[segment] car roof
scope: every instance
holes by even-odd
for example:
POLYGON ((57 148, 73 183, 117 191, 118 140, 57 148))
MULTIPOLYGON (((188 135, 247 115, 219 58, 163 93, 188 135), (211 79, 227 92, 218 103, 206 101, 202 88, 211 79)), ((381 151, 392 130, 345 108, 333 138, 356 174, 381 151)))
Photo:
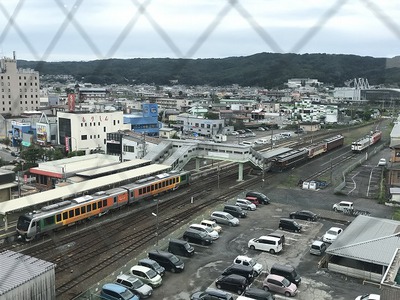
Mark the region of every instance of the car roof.
POLYGON ((216 224, 216 222, 211 220, 202 220, 201 223, 214 224, 216 224))
POLYGON ((338 230, 342 230, 342 228, 336 227, 332 227, 327 231, 331 230, 338 231, 338 230))
POLYGON ((130 281, 134 281, 139 280, 139 279, 133 276, 125 274, 121 274, 117 276, 117 279, 127 280, 130 281))
POLYGON ((247 281, 246 277, 236 274, 232 274, 228 275, 225 275, 221 277, 228 278, 226 277, 232 278, 238 280, 242 280, 247 281))
POLYGON ((214 211, 212 214, 216 213, 226 215, 230 214, 229 213, 221 211, 214 211))
POLYGON ((157 262, 149 258, 142 258, 144 259, 140 259, 139 262, 150 264, 153 264, 157 262))
POLYGON ((103 285, 102 289, 105 289, 113 291, 120 294, 121 293, 125 292, 128 289, 123 286, 118 284, 112 283, 108 283, 103 285))
POLYGON ((349 204, 353 204, 353 202, 347 201, 341 201, 338 203, 349 204))
POLYGON ((205 291, 205 292, 213 295, 226 296, 226 295, 230 296, 232 295, 228 292, 223 291, 212 288, 207 288, 205 291))
POLYGON ((268 239, 278 241, 280 240, 280 238, 273 236, 265 235, 267 236, 261 236, 258 238, 255 239, 268 239))
POLYGON ((246 260, 250 260, 253 258, 243 255, 239 255, 234 259, 236 260, 237 259, 246 260))
POLYGON ((192 224, 188 227, 190 228, 195 227, 203 228, 203 229, 207 228, 207 226, 200 224, 195 223, 197 224, 192 224))
POLYGON ((151 269, 145 266, 137 265, 135 265, 131 267, 131 271, 132 269, 144 272, 148 272, 150 269, 151 271, 151 269))
POLYGON ((311 244, 314 245, 321 246, 322 244, 326 244, 322 241, 319 240, 315 241, 311 244))
POLYGON ((273 279, 278 280, 280 281, 284 279, 285 277, 278 275, 273 274, 269 274, 267 277, 267 279, 273 279))

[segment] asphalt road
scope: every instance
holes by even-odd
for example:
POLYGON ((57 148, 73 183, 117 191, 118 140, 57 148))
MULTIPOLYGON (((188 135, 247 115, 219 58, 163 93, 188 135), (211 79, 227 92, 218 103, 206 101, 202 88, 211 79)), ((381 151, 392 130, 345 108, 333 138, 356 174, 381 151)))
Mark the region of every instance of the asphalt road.
MULTIPOLYGON (((353 299, 357 296, 364 293, 380 293, 376 287, 363 285, 360 280, 353 279, 318 268, 319 257, 313 256, 308 253, 309 247, 313 240, 319 239, 332 226, 345 227, 340 220, 344 217, 352 218, 332 211, 331 208, 334 203, 341 201, 343 197, 332 195, 326 191, 313 191, 297 189, 272 189, 268 193, 272 200, 272 204, 259 207, 256 211, 248 213, 249 217, 240 220, 240 227, 231 227, 223 226, 223 232, 218 240, 210 246, 203 246, 195 245, 195 255, 191 258, 183 258, 186 264, 184 272, 179 274, 167 273, 162 286, 156 289, 153 295, 154 299, 172 300, 183 299, 189 299, 191 293, 210 287, 215 287, 214 281, 233 261, 236 256, 243 254, 253 257, 267 269, 275 262, 290 264, 296 267, 303 279, 296 299, 353 299), (279 217, 287 217, 290 212, 298 209, 310 209, 325 217, 329 218, 329 221, 312 222, 298 221, 304 225, 304 233, 286 233, 287 244, 283 252, 275 255, 248 249, 247 242, 252 238, 277 230, 279 217), (333 221, 337 218, 338 222, 333 221)), ((376 204, 376 201, 365 199, 354 199, 356 207, 362 205, 370 210, 373 216, 384 216, 390 214, 391 209, 381 205, 376 204)), ((254 281, 253 286, 261 287, 266 274, 262 274, 254 281)), ((193 221, 195 222, 208 217, 208 212, 193 221)), ((180 234, 188 224, 183 224, 176 236, 180 234)))

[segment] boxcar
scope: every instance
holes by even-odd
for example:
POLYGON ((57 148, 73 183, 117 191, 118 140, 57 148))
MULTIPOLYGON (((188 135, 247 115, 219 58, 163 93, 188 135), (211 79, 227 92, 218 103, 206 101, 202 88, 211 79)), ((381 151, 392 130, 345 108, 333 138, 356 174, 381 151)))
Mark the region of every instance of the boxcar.
POLYGON ((295 149, 297 150, 292 150, 282 154, 275 157, 274 156, 273 162, 271 168, 272 171, 279 172, 292 168, 304 162, 304 161, 308 160, 308 153, 309 153, 308 149, 295 149))
POLYGON ((327 151, 330 151, 336 148, 343 146, 344 142, 344 136, 340 135, 338 135, 333 137, 325 139, 327 151))

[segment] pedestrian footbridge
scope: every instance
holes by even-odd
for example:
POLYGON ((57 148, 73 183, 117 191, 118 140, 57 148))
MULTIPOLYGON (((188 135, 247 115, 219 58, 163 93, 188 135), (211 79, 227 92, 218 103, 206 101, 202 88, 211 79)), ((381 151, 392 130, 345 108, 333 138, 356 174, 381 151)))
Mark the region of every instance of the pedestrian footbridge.
POLYGON ((250 162, 255 166, 265 171, 269 170, 271 162, 270 161, 269 156, 264 153, 254 150, 253 147, 234 144, 224 144, 198 140, 165 140, 146 154, 143 158, 150 160, 154 163, 164 164, 172 166, 173 169, 182 169, 191 159, 195 159, 196 163, 196 170, 200 170, 201 161, 206 159, 213 160, 220 160, 233 162, 238 164, 239 171, 238 178, 239 181, 243 180, 243 166, 246 162, 250 162))

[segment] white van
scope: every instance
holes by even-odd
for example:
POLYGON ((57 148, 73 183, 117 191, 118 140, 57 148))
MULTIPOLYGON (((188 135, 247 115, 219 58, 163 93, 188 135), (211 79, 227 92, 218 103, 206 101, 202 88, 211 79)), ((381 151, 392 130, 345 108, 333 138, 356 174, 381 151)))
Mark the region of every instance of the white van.
POLYGON ((289 132, 284 132, 280 134, 280 135, 285 138, 289 138, 293 135, 289 132))
POLYGON ((248 247, 253 250, 258 250, 270 252, 272 254, 279 253, 282 249, 282 244, 281 239, 277 237, 267 236, 262 236, 260 237, 251 239, 248 243, 248 247))
POLYGON ((248 141, 243 141, 239 144, 246 146, 253 146, 254 144, 252 142, 248 141))

